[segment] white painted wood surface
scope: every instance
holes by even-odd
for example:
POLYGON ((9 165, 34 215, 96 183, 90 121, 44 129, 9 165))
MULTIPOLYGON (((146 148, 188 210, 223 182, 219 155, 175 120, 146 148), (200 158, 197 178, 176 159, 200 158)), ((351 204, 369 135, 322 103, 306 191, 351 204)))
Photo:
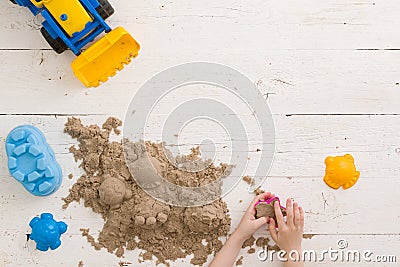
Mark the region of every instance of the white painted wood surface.
MULTIPOLYGON (((106 84, 97 89, 87 90, 74 78, 69 65, 74 56, 69 52, 59 56, 51 51, 38 32, 37 20, 26 10, 5 1, 0 2, 0 221, 0 266, 77 266, 80 259, 88 266, 118 266, 119 260, 132 262, 137 266, 137 253, 127 253, 124 259, 119 259, 105 251, 95 252, 81 235, 78 228, 89 227, 93 233, 102 228, 102 218, 75 202, 65 211, 61 210, 62 199, 81 172, 68 150, 73 141, 62 132, 67 116, 80 116, 85 123, 101 123, 109 115, 123 117, 130 100, 140 85, 155 73, 169 66, 195 60, 214 61, 234 67, 254 81, 268 100, 276 123, 276 156, 268 179, 263 186, 283 197, 293 197, 301 203, 306 211, 306 232, 315 236, 304 241, 305 248, 321 250, 336 246, 338 238, 347 239, 350 249, 369 249, 378 254, 395 254, 399 262, 400 230, 398 200, 400 164, 400 49, 398 0, 272 1, 259 0, 251 1, 141 1, 120 0, 112 2, 117 12, 109 21, 114 26, 121 25, 127 28, 142 45, 140 56, 129 66, 106 84), (74 173, 73 181, 65 177, 61 189, 51 196, 43 199, 31 197, 8 174, 3 141, 12 128, 23 123, 31 123, 41 128, 52 146, 65 174, 74 173), (56 251, 44 253, 35 252, 32 243, 25 243, 31 217, 47 210, 69 223, 69 231, 63 238, 63 245, 56 251), (323 182, 324 166, 323 161, 326 155, 352 153, 361 172, 360 181, 350 190, 331 191, 323 182)), ((246 186, 242 184, 226 197, 235 227, 252 196, 246 194, 246 186)), ((306 264, 310 266, 400 266, 398 264, 328 262, 306 264)), ((266 266, 244 250, 244 266, 266 266)), ((196 144, 196 132, 192 131, 193 137, 184 140, 188 147, 196 144)), ((188 266, 188 261, 178 261, 171 266, 188 266)), ((257 157, 255 150, 250 150, 249 157, 257 157)), ((139 266, 154 266, 150 261, 139 266)), ((206 133, 217 134, 211 127, 206 133)))

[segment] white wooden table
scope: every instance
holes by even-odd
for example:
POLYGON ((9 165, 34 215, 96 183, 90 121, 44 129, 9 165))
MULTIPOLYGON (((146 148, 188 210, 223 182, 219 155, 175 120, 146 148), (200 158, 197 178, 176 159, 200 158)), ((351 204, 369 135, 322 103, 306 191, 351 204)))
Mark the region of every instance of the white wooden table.
MULTIPOLYGON (((113 26, 122 25, 132 33, 142 46, 140 56, 123 71, 100 88, 87 90, 74 78, 69 66, 74 57, 70 51, 60 56, 53 53, 40 35, 37 22, 28 11, 3 0, 0 6, 0 266, 77 266, 80 259, 88 266, 117 266, 120 260, 133 262, 136 267, 138 251, 126 254, 124 259, 119 259, 103 250, 95 251, 80 234, 79 228, 88 226, 95 235, 102 225, 101 217, 75 202, 63 212, 61 198, 67 195, 69 189, 81 172, 67 148, 75 143, 63 132, 63 126, 68 116, 79 116, 86 123, 102 123, 110 114, 122 118, 131 98, 142 83, 155 73, 169 66, 196 60, 217 62, 231 66, 248 75, 265 95, 273 112, 276 125, 276 156, 265 187, 284 198, 293 196, 306 210, 306 233, 315 235, 304 241, 304 248, 320 250, 336 247, 337 240, 341 238, 348 240, 349 249, 372 250, 375 254, 396 255, 398 262, 393 264, 329 262, 306 264, 312 266, 400 266, 400 211, 397 197, 400 185, 400 46, 398 1, 347 0, 273 1, 265 0, 243 1, 239 0, 199 1, 112 1, 117 13, 108 21, 113 26), (31 123, 41 128, 52 146, 65 175, 62 187, 52 196, 38 199, 31 196, 8 175, 4 140, 11 128, 24 123, 31 123), (50 210, 59 219, 64 219, 69 225, 68 233, 62 238, 63 244, 58 250, 44 253, 37 252, 31 243, 26 244, 26 235, 29 231, 28 222, 34 215, 50 210), (331 190, 322 181, 325 156, 352 153, 362 174, 359 182, 350 190, 331 190), (74 173, 74 179, 65 178, 70 173, 74 173)), ((245 188, 243 183, 226 197, 235 228, 252 195, 243 195, 245 188), (239 195, 244 203, 238 205, 239 195)), ((245 266, 266 266, 259 262, 255 254, 249 255, 243 251, 245 266)), ((187 266, 187 261, 178 261, 171 266, 187 266)), ((150 261, 140 266, 153 266, 150 261)), ((256 235, 266 235, 265 230, 256 235)))

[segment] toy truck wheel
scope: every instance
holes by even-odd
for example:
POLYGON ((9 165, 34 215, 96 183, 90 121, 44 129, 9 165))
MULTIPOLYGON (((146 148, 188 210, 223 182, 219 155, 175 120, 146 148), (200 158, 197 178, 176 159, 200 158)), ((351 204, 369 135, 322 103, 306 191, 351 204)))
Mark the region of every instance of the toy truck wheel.
POLYGON ((17 4, 16 0, 10 0, 11 3, 16 4, 17 4))
POLYGON ((96 10, 104 20, 105 20, 111 16, 113 13, 114 15, 114 9, 111 5, 107 0, 98 0, 99 4, 99 5, 96 9, 96 10))
POLYGON ((61 39, 62 38, 53 39, 46 29, 43 26, 40 30, 42 34, 45 39, 56 53, 60 54, 67 50, 68 48, 65 44, 61 39))

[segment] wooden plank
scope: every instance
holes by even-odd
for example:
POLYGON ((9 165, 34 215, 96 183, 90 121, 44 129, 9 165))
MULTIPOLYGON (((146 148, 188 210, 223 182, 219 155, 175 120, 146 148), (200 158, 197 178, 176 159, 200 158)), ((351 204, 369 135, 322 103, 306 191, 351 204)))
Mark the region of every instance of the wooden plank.
MULTIPOLYGON (((60 56, 50 51, 0 51, 0 62, 3 66, 0 70, 0 87, 5 89, 0 91, 0 113, 49 114, 75 114, 79 113, 94 114, 116 114, 122 117, 131 99, 142 83, 164 68, 191 60, 209 59, 236 68, 255 82, 268 101, 274 114, 286 115, 297 114, 400 114, 399 78, 400 73, 397 60, 399 51, 279 51, 263 50, 258 53, 242 54, 229 58, 214 51, 205 57, 199 56, 187 57, 183 56, 159 57, 150 54, 154 53, 144 48, 143 53, 121 72, 107 83, 98 88, 90 90, 85 89, 73 75, 70 66, 73 56, 69 53, 60 56)), ((204 92, 192 90, 173 100, 179 104, 184 95, 194 98, 204 96, 204 92)), ((223 94, 222 89, 215 89, 213 95, 217 97, 223 94)))
MULTIPOLYGON (((198 51, 204 52, 216 49, 220 52, 227 51, 258 51, 268 49, 329 49, 400 48, 400 40, 396 30, 400 23, 396 9, 392 7, 398 3, 394 0, 383 1, 359 0, 322 1, 315 0, 304 3, 293 0, 280 2, 257 0, 250 4, 245 1, 234 1, 224 0, 216 2, 209 0, 198 2, 175 1, 169 2, 158 1, 132 4, 129 0, 112 1, 117 13, 109 20, 112 26, 122 25, 132 32, 147 48, 159 55, 165 55, 164 52, 176 49, 181 53, 188 54, 198 51)), ((32 14, 20 7, 14 6, 6 0, 0 4, 0 35, 10 37, 0 39, 0 48, 24 48, 35 49, 48 48, 37 31, 40 26, 39 19, 34 20, 32 14)))
MULTIPOLYGON (((400 136, 396 133, 400 132, 400 116, 385 116, 384 120, 379 116, 347 116, 343 117, 337 116, 275 116, 276 132, 276 152, 270 175, 284 177, 323 177, 325 168, 324 160, 327 155, 342 155, 349 152, 354 156, 357 168, 361 171, 361 181, 380 178, 389 180, 398 176, 400 168, 396 163, 399 159, 400 136)), ((74 142, 62 131, 67 117, 43 116, 0 116, 0 122, 2 126, 0 130, 1 142, 3 142, 9 131, 16 126, 22 124, 33 124, 42 129, 60 161, 65 162, 69 167, 72 157, 68 153, 68 149, 74 142)), ((231 145, 218 138, 221 134, 221 130, 214 128, 207 129, 207 132, 199 131, 192 127, 180 139, 182 146, 181 151, 186 152, 192 147, 198 145, 205 136, 213 137, 216 143, 216 149, 220 160, 229 159, 231 151, 231 145)), ((249 167, 246 173, 252 175, 259 161, 260 153, 256 150, 261 147, 262 141, 253 128, 246 128, 249 136, 249 151, 242 151, 250 156, 249 167)), ((102 124, 108 116, 82 116, 84 124, 89 124, 93 123, 102 124)), ((154 130, 154 135, 149 135, 149 140, 159 141, 155 132, 160 130, 160 120, 156 120, 148 125, 150 131, 154 130)), ((6 173, 6 165, 4 161, 0 168, 1 172, 6 173)), ((0 145, 0 150, 4 159, 4 146, 0 145)), ((247 140, 236 140, 235 142, 244 142, 247 140)))

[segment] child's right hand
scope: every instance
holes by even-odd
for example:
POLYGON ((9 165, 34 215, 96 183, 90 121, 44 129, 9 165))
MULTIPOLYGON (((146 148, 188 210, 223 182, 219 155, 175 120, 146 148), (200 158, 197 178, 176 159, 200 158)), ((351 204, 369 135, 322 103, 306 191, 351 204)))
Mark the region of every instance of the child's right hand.
POLYGON ((304 223, 304 212, 302 208, 295 202, 293 203, 292 199, 287 199, 286 206, 287 219, 285 223, 278 201, 274 202, 274 207, 278 225, 278 231, 276 228, 276 222, 271 217, 269 220, 269 230, 272 238, 275 242, 280 248, 288 253, 293 250, 301 251, 301 245, 303 233, 304 223))
POLYGON ((255 216, 256 214, 255 204, 259 201, 263 201, 276 195, 266 192, 261 194, 254 198, 254 199, 250 204, 248 208, 242 218, 238 226, 234 232, 235 235, 239 237, 240 240, 244 242, 245 240, 249 238, 260 228, 268 222, 269 217, 261 217, 257 219, 255 216))

